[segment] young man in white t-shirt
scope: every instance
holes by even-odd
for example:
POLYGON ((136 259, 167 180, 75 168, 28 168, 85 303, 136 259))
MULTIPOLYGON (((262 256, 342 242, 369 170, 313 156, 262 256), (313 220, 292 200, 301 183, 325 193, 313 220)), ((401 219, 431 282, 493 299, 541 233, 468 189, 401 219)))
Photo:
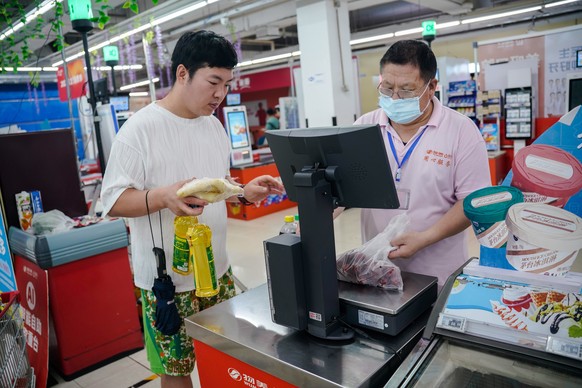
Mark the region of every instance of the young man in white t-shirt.
POLYGON ((470 224, 463 211, 463 199, 473 191, 490 185, 490 177, 485 143, 477 127, 469 118, 444 106, 434 96, 437 84, 435 77, 437 66, 436 58, 430 48, 423 41, 405 40, 394 43, 387 51, 380 62, 381 81, 378 87, 380 108, 361 116, 354 124, 377 124, 381 126, 386 149, 400 199, 402 209, 393 210, 377 209, 361 209, 362 240, 367 242, 383 230, 394 216, 406 212, 410 219, 409 231, 386 243, 398 248, 389 254, 389 258, 404 271, 437 276, 440 289, 449 275, 468 259, 464 231, 470 224))
MULTIPOLYGON (((229 175, 230 146, 225 130, 219 121, 212 115, 226 95, 233 78, 233 69, 237 63, 237 55, 231 43, 212 31, 186 32, 179 40, 172 55, 173 86, 166 97, 139 110, 126 122, 117 135, 112 148, 103 182, 102 199, 105 214, 129 219, 135 285, 141 289, 144 308, 144 328, 146 348, 152 371, 162 376, 161 387, 192 387, 190 374, 194 367, 195 359, 192 341, 185 333, 183 318, 235 295, 233 278, 226 252, 226 208, 223 202, 210 204, 195 197, 180 198, 175 194, 183 184, 195 177, 221 178, 229 175), (199 221, 211 227, 215 263, 220 293, 212 298, 196 298, 192 274, 182 275, 172 270, 174 216, 198 216, 199 221), (171 277, 176 290, 175 301, 182 323, 177 335, 166 335, 156 329, 155 320, 156 299, 152 289, 157 274, 156 260, 152 251, 153 246, 164 248, 167 272, 171 277)), ((244 186, 244 198, 246 202, 260 201, 272 193, 283 191, 283 186, 271 176, 259 176, 244 186)))

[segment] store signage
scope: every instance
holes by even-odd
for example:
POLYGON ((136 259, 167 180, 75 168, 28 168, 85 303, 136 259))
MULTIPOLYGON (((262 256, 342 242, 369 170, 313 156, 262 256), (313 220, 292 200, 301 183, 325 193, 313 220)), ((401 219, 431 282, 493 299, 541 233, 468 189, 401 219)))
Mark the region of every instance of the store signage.
POLYGON ((230 91, 236 93, 246 93, 283 88, 287 88, 291 86, 291 80, 289 68, 283 68, 244 75, 235 79, 231 85, 230 91))
POLYGON ((436 35, 436 22, 434 21, 423 21, 422 24, 422 34, 423 38, 428 36, 433 37, 436 35))
POLYGON ((48 273, 37 265, 15 254, 14 268, 17 282, 21 297, 21 311, 23 318, 24 333, 30 365, 34 368, 34 372, 36 379, 36 386, 41 387, 46 387, 48 378, 49 322, 48 279, 48 273))
POLYGON ((105 63, 110 62, 118 62, 119 60, 119 54, 118 47, 114 45, 110 45, 112 46, 105 46, 103 49, 103 55, 105 63))
POLYGON ((16 291, 16 284, 11 256, 7 236, 4 220, 4 215, 0 209, 0 292, 16 291))
MULTIPOLYGON (((75 99, 79 98, 83 95, 84 85, 86 81, 86 77, 83 59, 78 59, 66 64, 67 68, 71 99, 75 99)), ((60 102, 65 102, 68 100, 67 96, 65 75, 64 66, 60 66, 57 71, 57 79, 59 95, 60 102)))

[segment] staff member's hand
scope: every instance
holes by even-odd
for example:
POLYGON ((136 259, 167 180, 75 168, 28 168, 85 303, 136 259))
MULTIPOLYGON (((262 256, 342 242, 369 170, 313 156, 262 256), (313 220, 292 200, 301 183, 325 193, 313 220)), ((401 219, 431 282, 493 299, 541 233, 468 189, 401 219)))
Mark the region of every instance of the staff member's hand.
POLYGON ((389 252, 388 257, 390 259, 405 258, 409 258, 413 255, 418 251, 426 247, 430 242, 426 236, 424 232, 408 231, 394 238, 390 243, 392 247, 396 247, 396 249, 389 252))
POLYGON ((249 183, 245 185, 244 190, 244 198, 251 202, 257 202, 261 201, 271 194, 279 194, 284 192, 284 187, 279 181, 268 175, 263 175, 253 179, 249 183))

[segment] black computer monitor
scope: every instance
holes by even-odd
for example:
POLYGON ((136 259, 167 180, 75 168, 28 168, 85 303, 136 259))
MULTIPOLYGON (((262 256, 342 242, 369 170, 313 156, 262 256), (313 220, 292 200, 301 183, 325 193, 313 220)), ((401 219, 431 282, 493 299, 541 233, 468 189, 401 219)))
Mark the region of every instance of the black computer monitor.
POLYGON ((336 198, 339 206, 366 208, 397 208, 399 205, 381 130, 377 125, 336 127, 267 131, 266 136, 288 196, 292 201, 298 201, 293 176, 302 169, 317 166, 320 170, 334 166, 336 176, 326 178, 331 184, 332 196, 336 198))
POLYGON ((104 103, 107 103, 109 95, 108 84, 107 76, 96 80, 93 82, 96 101, 100 101, 104 103))
POLYGON ((353 333, 344 329, 338 320, 340 312, 333 221, 333 211, 338 206, 368 208, 398 208, 399 203, 382 134, 379 125, 363 126, 335 127, 289 130, 267 131, 266 137, 287 193, 290 199, 297 202, 301 232, 299 246, 284 235, 265 241, 265 255, 272 316, 276 323, 301 330, 305 329, 318 338, 341 340, 349 339, 353 333))

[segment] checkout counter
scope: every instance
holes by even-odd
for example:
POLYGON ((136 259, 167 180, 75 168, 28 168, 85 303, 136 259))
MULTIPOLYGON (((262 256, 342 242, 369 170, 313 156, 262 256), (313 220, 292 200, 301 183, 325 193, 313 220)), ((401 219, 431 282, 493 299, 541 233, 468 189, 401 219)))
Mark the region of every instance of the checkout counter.
POLYGON ((397 208, 399 204, 394 182, 385 178, 391 174, 379 126, 352 126, 345 128, 320 128, 312 130, 274 131, 266 135, 289 198, 297 201, 301 226, 301 237, 287 233, 264 241, 268 283, 185 319, 186 331, 194 340, 202 386, 233 386, 241 382, 250 387, 299 387, 378 386, 385 383, 420 337, 428 317, 428 310, 437 297, 437 281, 435 277, 402 272, 404 290, 386 290, 338 281, 332 215, 336 206, 380 208, 397 208), (368 156, 365 163, 360 159, 364 151, 368 156))

